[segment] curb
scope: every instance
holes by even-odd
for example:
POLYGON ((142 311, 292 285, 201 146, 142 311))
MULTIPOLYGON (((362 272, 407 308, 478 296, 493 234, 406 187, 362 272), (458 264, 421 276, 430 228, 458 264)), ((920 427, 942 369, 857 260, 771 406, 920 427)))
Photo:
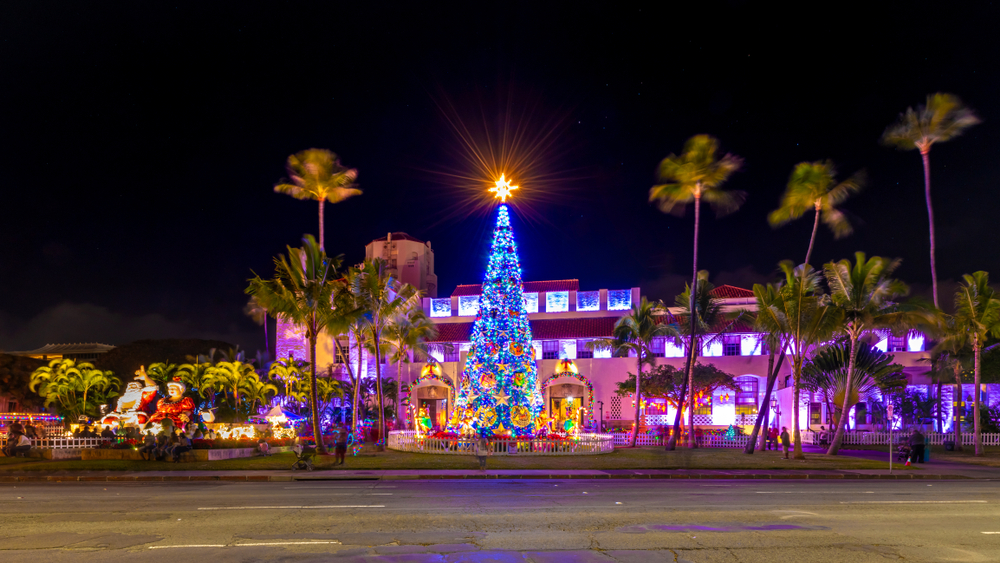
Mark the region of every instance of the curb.
POLYGON ((540 475, 518 474, 505 475, 495 474, 470 474, 450 475, 432 474, 384 475, 379 477, 369 476, 357 477, 346 475, 342 477, 307 477, 304 473, 301 478, 291 475, 180 475, 158 476, 136 475, 60 475, 0 476, 0 483, 125 482, 202 482, 206 481, 245 482, 341 481, 372 480, 455 480, 468 479, 491 480, 526 479, 592 480, 599 479, 692 479, 719 480, 757 480, 761 479, 786 480, 930 480, 974 479, 970 477, 958 475, 922 474, 757 474, 604 474, 585 475, 577 474, 556 474, 540 475))

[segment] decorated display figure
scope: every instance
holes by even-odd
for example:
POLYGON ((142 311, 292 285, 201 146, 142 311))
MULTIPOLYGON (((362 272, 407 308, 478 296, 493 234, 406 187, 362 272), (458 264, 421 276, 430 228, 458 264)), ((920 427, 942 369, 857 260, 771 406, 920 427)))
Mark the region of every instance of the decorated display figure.
POLYGON ((184 428, 186 424, 192 420, 196 406, 192 398, 183 396, 186 388, 179 378, 175 379, 167 384, 168 396, 160 399, 157 404, 157 411, 149 418, 149 423, 156 423, 170 418, 175 428, 184 428))
POLYGON ((146 423, 149 418, 148 410, 158 393, 158 387, 148 376, 143 366, 135 372, 136 377, 127 384, 125 391, 117 402, 115 410, 101 419, 101 424, 107 426, 115 425, 140 426, 146 423))

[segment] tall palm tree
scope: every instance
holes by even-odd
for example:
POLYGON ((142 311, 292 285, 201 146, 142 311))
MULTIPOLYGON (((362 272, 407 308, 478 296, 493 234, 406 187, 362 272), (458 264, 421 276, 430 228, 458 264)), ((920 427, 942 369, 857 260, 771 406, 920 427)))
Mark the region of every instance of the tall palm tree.
POLYGON ((854 265, 847 259, 836 262, 827 263, 824 267, 824 273, 829 287, 832 305, 841 311, 843 318, 843 331, 847 336, 850 343, 849 365, 846 375, 846 389, 841 410, 843 414, 829 446, 828 455, 837 455, 844 435, 855 370, 858 342, 863 335, 879 329, 900 333, 905 333, 926 321, 930 324, 930 317, 924 317, 916 308, 899 304, 897 300, 910 292, 906 284, 891 277, 901 261, 876 256, 869 258, 862 252, 856 252, 854 265))
POLYGON ((629 447, 635 447, 640 423, 641 396, 641 383, 643 376, 643 364, 656 362, 651 350, 652 339, 659 337, 669 337, 679 341, 680 335, 675 327, 665 323, 659 313, 663 308, 659 305, 648 301, 642 296, 640 303, 633 303, 630 313, 622 317, 615 323, 611 338, 594 340, 587 345, 593 349, 610 349, 616 352, 628 352, 635 353, 637 361, 637 374, 636 378, 634 424, 629 447))
MULTIPOLYGON (((414 308, 407 312, 402 311, 393 317, 384 334, 384 343, 394 351, 390 360, 396 363, 397 382, 402 383, 401 366, 403 362, 410 363, 409 353, 413 353, 415 357, 419 354, 426 357, 427 351, 427 341, 437 336, 438 330, 431 319, 426 316, 421 308, 414 308)), ((401 412, 397 406, 396 413, 401 412)), ((413 383, 409 380, 408 385, 413 383)))
POLYGON ((860 190, 863 183, 863 173, 859 172, 850 178, 838 184, 836 180, 836 171, 832 160, 812 162, 803 162, 796 165, 790 177, 778 209, 769 214, 768 220, 772 227, 777 227, 799 218, 812 209, 815 213, 814 222, 804 263, 809 263, 819 224, 821 220, 830 228, 836 239, 851 234, 852 229, 847 219, 837 206, 844 202, 851 194, 860 190))
POLYGON ((259 383, 260 379, 252 363, 237 361, 221 361, 207 370, 203 382, 203 387, 207 390, 223 393, 224 398, 227 393, 232 393, 237 422, 240 418, 240 411, 242 403, 241 394, 246 395, 253 387, 254 379, 259 383))
POLYGON ((364 262, 359 269, 358 275, 354 276, 352 292, 359 297, 364 306, 366 320, 365 329, 367 336, 373 344, 375 357, 379 439, 379 450, 383 447, 385 436, 385 414, 381 367, 382 361, 382 347, 384 335, 393 318, 402 312, 413 309, 420 300, 420 292, 411 285, 399 282, 390 271, 387 262, 379 257, 364 262))
POLYGON ((786 356, 787 321, 781 308, 780 286, 773 284, 755 284, 753 288, 757 310, 752 314, 754 330, 760 335, 759 345, 766 347, 768 356, 768 375, 765 392, 750 438, 743 453, 754 454, 755 446, 765 450, 766 444, 770 399, 777 376, 780 371, 786 356), (758 435, 761 443, 757 446, 758 435))
POLYGON ((319 248, 324 250, 324 208, 327 201, 335 204, 362 193, 356 186, 357 170, 344 167, 340 162, 336 154, 328 150, 311 148, 289 156, 286 165, 289 177, 274 186, 275 192, 286 194, 298 199, 307 199, 317 201, 319 205, 319 248))
POLYGON ((310 377, 312 426, 317 449, 322 454, 326 453, 316 397, 316 348, 319 335, 337 315, 331 305, 334 298, 336 273, 341 263, 341 256, 329 258, 311 235, 305 235, 302 248, 289 247, 287 256, 280 255, 274 259, 275 273, 273 278, 266 280, 256 275, 252 278, 246 291, 250 296, 256 296, 261 305, 272 315, 286 320, 305 328, 310 350, 310 377))
MULTIPOLYGON (((692 275, 689 310, 695 310, 694 298, 697 293, 698 275, 698 246, 700 223, 700 207, 702 200, 708 203, 721 215, 734 211, 740 207, 745 199, 745 193, 738 191, 727 191, 720 188, 725 182, 742 164, 742 159, 729 153, 718 159, 718 140, 708 135, 696 135, 688 140, 681 155, 672 154, 661 161, 658 174, 661 184, 653 186, 649 193, 649 200, 657 202, 662 212, 682 215, 689 203, 694 203, 694 227, 692 275)), ((687 378, 691 379, 695 353, 696 315, 690 315, 690 343, 686 366, 687 378)))
MULTIPOLYGON (((980 415, 981 405, 981 354, 988 336, 1000 337, 1000 297, 989 284, 988 273, 984 271, 963 275, 963 282, 956 292, 954 300, 955 312, 952 318, 951 328, 942 339, 946 346, 956 347, 961 346, 971 347, 973 358, 974 384, 974 414, 975 456, 983 456, 980 415)), ((955 423, 959 424, 957 417, 955 423)))
POLYGON ((807 354, 817 345, 828 340, 842 325, 843 313, 840 309, 832 306, 828 295, 822 291, 820 275, 808 263, 796 266, 790 261, 783 261, 779 265, 785 278, 779 290, 779 299, 775 304, 785 322, 784 328, 787 353, 791 356, 793 381, 794 385, 792 410, 794 441, 794 458, 805 459, 801 446, 800 416, 802 369, 807 354))
POLYGON ((916 110, 910 107, 900 115, 898 121, 886 129, 881 138, 882 143, 903 150, 919 149, 922 158, 924 174, 925 202, 928 214, 933 301, 935 307, 939 308, 936 263, 936 244, 933 209, 931 195, 929 153, 935 143, 948 141, 962 134, 965 129, 981 122, 972 110, 964 106, 959 98, 951 94, 937 93, 927 96, 926 104, 918 106, 916 110))

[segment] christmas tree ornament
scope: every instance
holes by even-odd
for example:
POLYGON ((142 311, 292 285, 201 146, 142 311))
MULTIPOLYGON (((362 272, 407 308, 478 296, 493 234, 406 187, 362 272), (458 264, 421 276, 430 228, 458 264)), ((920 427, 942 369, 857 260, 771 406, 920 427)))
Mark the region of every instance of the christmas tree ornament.
POLYGON ((516 427, 523 428, 529 425, 532 419, 532 414, 527 407, 519 405, 511 408, 510 411, 510 419, 512 424, 516 427))
POLYGON ((498 405, 508 405, 509 397, 511 396, 507 395, 501 388, 495 396, 497 406, 498 405))

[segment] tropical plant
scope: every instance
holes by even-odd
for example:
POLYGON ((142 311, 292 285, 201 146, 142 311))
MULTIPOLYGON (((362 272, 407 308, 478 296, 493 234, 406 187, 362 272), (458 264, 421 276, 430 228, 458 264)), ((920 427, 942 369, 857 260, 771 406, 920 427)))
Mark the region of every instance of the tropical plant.
MULTIPOLYGON (((854 360, 857 356, 857 345, 862 336, 876 330, 887 330, 896 334, 904 334, 921 325, 931 326, 934 318, 915 307, 898 303, 898 299, 910 292, 905 283, 891 277, 900 262, 877 256, 869 258, 862 252, 856 252, 854 265, 847 259, 836 262, 827 263, 824 267, 824 272, 830 291, 830 298, 833 306, 840 310, 843 320, 842 331, 846 334, 851 348, 850 363, 846 376, 846 393, 843 397, 841 412, 848 412, 855 370, 854 360)), ((828 455, 837 455, 846 427, 844 420, 837 427, 829 447, 828 455)))
POLYGON ((963 417, 962 400, 963 382, 972 374, 973 354, 966 334, 958 328, 954 316, 941 314, 940 322, 935 333, 937 341, 930 354, 933 361, 931 371, 932 377, 938 377, 943 380, 950 377, 954 382, 952 416, 953 422, 954 446, 956 451, 963 451, 961 421, 963 417))
POLYGON ((233 398, 233 405, 238 421, 242 405, 242 401, 247 399, 246 395, 253 389, 255 384, 260 382, 260 378, 252 364, 236 360, 238 361, 221 361, 208 368, 203 379, 203 387, 207 390, 222 393, 224 397, 231 393, 233 398), (244 395, 243 400, 240 395, 244 395))
POLYGON ((168 382, 172 381, 179 367, 178 365, 167 362, 159 362, 155 363, 151 363, 146 370, 147 375, 163 389, 168 382))
POLYGON ((276 385, 262 381, 258 374, 254 373, 243 385, 244 400, 249 403, 249 407, 248 411, 252 413, 256 412, 256 404, 264 405, 269 399, 277 394, 279 390, 276 385))
POLYGON ((753 454, 756 446, 763 450, 766 448, 767 433, 760 430, 768 427, 769 405, 775 382, 786 357, 787 318, 783 314, 780 285, 768 284, 755 284, 753 290, 757 309, 751 314, 754 330, 761 336, 758 345, 766 348, 768 359, 767 377, 764 396, 749 439, 743 451, 747 454, 753 454), (761 443, 757 446, 758 435, 761 443))
POLYGON ((336 313, 332 306, 336 283, 336 274, 341 262, 341 257, 329 258, 311 235, 305 235, 302 248, 288 248, 287 256, 280 255, 274 259, 275 273, 273 278, 265 280, 259 276, 252 278, 246 292, 255 297, 272 315, 304 327, 310 348, 310 385, 311 393, 310 408, 317 449, 322 455, 326 452, 320 432, 321 427, 316 396, 316 348, 319 335, 329 323, 336 320, 336 313))
MULTIPOLYGON (((403 311, 393 317, 386 329, 383 336, 384 344, 393 351, 390 360, 396 363, 397 380, 402 382, 401 364, 405 362, 409 364, 411 352, 415 357, 427 355, 427 341, 437 336, 438 330, 434 324, 424 313, 422 309, 416 307, 407 312, 403 311)), ((395 411, 399 412, 398 404, 395 411)), ((413 383, 409 380, 408 385, 413 383)))
POLYGON ((29 389, 44 398, 46 407, 54 407, 68 418, 75 419, 82 415, 87 416, 96 413, 99 405, 104 404, 117 395, 121 382, 111 371, 103 371, 86 362, 77 362, 71 359, 53 359, 45 366, 38 367, 32 374, 29 389))
POLYGON ((599 339, 590 342, 586 345, 592 349, 609 349, 617 353, 634 352, 637 359, 637 372, 640 376, 634 380, 635 404, 634 423, 628 447, 635 447, 640 423, 640 413, 642 396, 643 364, 656 362, 651 349, 652 340, 657 337, 670 338, 679 341, 679 333, 675 327, 663 322, 662 315, 658 315, 662 308, 659 304, 651 303, 643 296, 638 304, 633 302, 630 313, 619 318, 614 325, 611 338, 599 339))
POLYGON ((882 143, 903 150, 919 149, 923 163, 925 196, 925 202, 928 213, 933 302, 935 307, 939 309, 936 263, 936 244, 933 209, 931 195, 929 153, 935 143, 948 141, 962 134, 964 130, 981 122, 974 112, 965 106, 957 96, 944 93, 936 93, 927 97, 926 104, 918 106, 916 110, 910 107, 900 115, 898 121, 886 129, 881 138, 882 143))
POLYGON ((974 414, 975 456, 983 456, 981 429, 982 352, 988 337, 1000 337, 1000 297, 989 284, 988 272, 983 271, 963 275, 963 282, 955 294, 954 301, 955 311, 938 346, 955 349, 968 347, 972 349, 974 381, 974 414))
MULTIPOLYGON (((698 277, 698 247, 700 223, 700 207, 702 200, 709 203, 719 215, 737 210, 745 199, 745 193, 738 191, 727 191, 720 188, 725 182, 742 165, 742 159, 729 153, 718 159, 718 140, 708 135, 696 135, 688 140, 681 155, 672 154, 661 161, 659 169, 659 184, 650 189, 648 200, 657 202, 660 209, 666 213, 682 214, 689 203, 694 203, 694 227, 692 273, 689 310, 695 310, 694 298, 697 293, 698 277)), ((690 315, 689 346, 686 369, 690 380, 695 358, 696 315, 690 315)), ((676 432, 672 435, 668 449, 672 448, 676 438, 676 432)), ((675 430, 680 425, 675 423, 675 430)))
POLYGON ((820 221, 824 222, 838 239, 851 233, 852 229, 846 217, 837 207, 852 194, 860 190, 863 184, 863 173, 859 172, 850 178, 838 184, 836 180, 836 170, 831 160, 812 162, 803 162, 796 165, 790 177, 778 209, 769 214, 768 220, 772 227, 777 227, 799 218, 812 209, 815 213, 814 222, 804 263, 809 263, 820 221))
POLYGON ((800 414, 802 369, 807 355, 817 344, 827 341, 842 326, 843 312, 830 304, 830 298, 823 291, 819 274, 808 263, 796 266, 790 261, 784 261, 778 264, 785 278, 778 292, 778 298, 774 303, 774 308, 780 315, 774 316, 785 324, 781 327, 788 353, 791 357, 793 382, 793 405, 792 412, 794 440, 794 458, 804 459, 801 445, 800 414))
POLYGON ((846 421, 843 415, 859 402, 875 400, 881 397, 902 393, 907 387, 902 365, 892 363, 894 357, 866 344, 859 346, 850 342, 840 342, 820 350, 802 367, 802 387, 810 391, 823 393, 827 406, 827 412, 831 413, 837 427, 843 426, 846 421), (853 348, 855 357, 849 358, 853 348))
POLYGON ((298 389, 298 385, 305 377, 304 369, 308 367, 310 363, 290 357, 273 361, 269 367, 268 376, 273 380, 281 381, 285 397, 294 399, 300 402, 305 400, 299 397, 298 389))
MULTIPOLYGON (((683 408, 688 381, 684 371, 668 364, 657 365, 643 374, 642 383, 643 397, 661 398, 678 410, 683 408)), ((734 376, 717 368, 712 364, 705 365, 697 362, 692 371, 693 377, 693 395, 711 397, 717 389, 726 389, 737 390, 734 376)), ((628 377, 623 381, 617 383, 616 394, 622 398, 633 393, 636 386, 636 374, 628 372, 628 377)))
POLYGON ((324 209, 326 201, 335 204, 362 193, 356 186, 354 182, 357 177, 357 170, 344 167, 340 162, 336 154, 328 150, 311 148, 289 156, 286 165, 289 177, 274 186, 275 192, 286 194, 301 200, 307 199, 317 201, 319 206, 319 248, 324 250, 324 209))
POLYGON ((420 306, 420 292, 412 286, 398 281, 388 267, 388 263, 380 257, 364 261, 352 281, 352 291, 359 299, 363 307, 365 320, 364 329, 374 348, 376 372, 379 449, 383 447, 386 427, 381 367, 383 362, 382 347, 384 336, 394 317, 420 306))
POLYGON ((214 391, 205 388, 204 384, 208 371, 214 364, 205 361, 200 363, 187 363, 178 365, 173 372, 173 377, 179 377, 182 383, 184 383, 189 392, 195 392, 203 398, 211 398, 214 405, 214 391))

